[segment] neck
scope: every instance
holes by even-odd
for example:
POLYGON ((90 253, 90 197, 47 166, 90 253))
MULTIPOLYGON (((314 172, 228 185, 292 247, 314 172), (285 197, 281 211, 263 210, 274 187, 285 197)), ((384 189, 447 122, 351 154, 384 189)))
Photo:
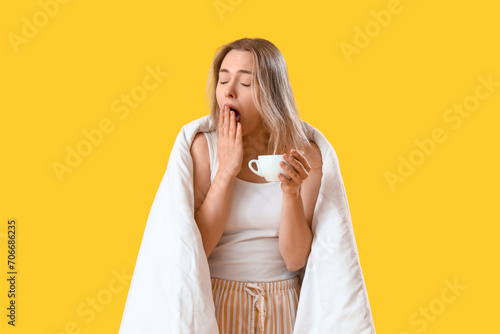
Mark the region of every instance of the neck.
POLYGON ((263 129, 250 133, 246 135, 242 138, 243 148, 243 160, 247 162, 252 159, 256 159, 260 155, 268 155, 272 154, 272 151, 268 150, 268 144, 270 137, 269 133, 263 129))
POLYGON ((261 181, 262 178, 255 175, 248 167, 249 161, 253 159, 257 159, 259 155, 268 155, 272 154, 272 151, 269 151, 267 147, 269 140, 270 136, 268 132, 262 128, 258 130, 248 134, 244 136, 242 141, 243 145, 243 159, 241 168, 237 176, 241 179, 248 180, 254 180, 253 182, 261 181))

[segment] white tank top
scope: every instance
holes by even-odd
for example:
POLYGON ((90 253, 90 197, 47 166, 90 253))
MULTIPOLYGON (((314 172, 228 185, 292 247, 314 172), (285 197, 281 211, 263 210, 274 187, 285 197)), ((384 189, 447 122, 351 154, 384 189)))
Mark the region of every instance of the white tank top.
MULTIPOLYGON (((255 183, 246 181, 236 178, 234 184, 231 206, 227 223, 220 240, 208 258, 211 277, 244 282, 268 282, 288 279, 296 276, 299 272, 289 272, 279 250, 279 230, 283 193, 281 189, 281 182, 255 183)), ((218 169, 217 148, 217 136, 215 130, 205 133, 208 143, 210 157, 211 183, 214 179, 218 169)))

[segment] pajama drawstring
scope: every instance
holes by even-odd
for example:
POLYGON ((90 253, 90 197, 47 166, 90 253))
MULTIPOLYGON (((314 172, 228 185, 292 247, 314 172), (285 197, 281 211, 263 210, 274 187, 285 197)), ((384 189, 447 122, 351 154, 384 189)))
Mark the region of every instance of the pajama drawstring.
POLYGON ((252 283, 248 283, 247 285, 246 283, 245 291, 251 295, 255 298, 253 302, 252 313, 252 319, 254 319, 255 308, 256 306, 259 311, 260 318, 259 320, 260 334, 264 334, 264 327, 266 311, 265 306, 264 294, 265 292, 263 287, 257 285, 252 283), (248 288, 253 288, 259 291, 256 293, 248 288), (257 301, 259 304, 256 305, 257 301))

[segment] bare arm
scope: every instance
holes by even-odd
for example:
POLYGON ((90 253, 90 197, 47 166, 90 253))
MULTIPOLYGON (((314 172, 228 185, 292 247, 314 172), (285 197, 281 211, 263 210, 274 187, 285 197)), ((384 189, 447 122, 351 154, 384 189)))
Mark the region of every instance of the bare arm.
POLYGON ((301 195, 296 196, 284 194, 283 199, 279 236, 279 242, 280 252, 286 264, 287 270, 292 272, 298 270, 304 266, 307 261, 311 246, 313 237, 312 232, 306 221, 301 195))
POLYGON ((209 190, 206 197, 198 210, 195 211, 195 218, 202 237, 204 249, 207 257, 208 258, 213 250, 214 250, 222 235, 228 219, 232 196, 234 182, 234 178, 224 172, 218 172, 215 177, 214 181, 209 190))
MULTIPOLYGON (((314 210, 320 188, 322 175, 322 163, 320 150, 314 142, 312 144, 312 152, 308 152, 305 156, 301 157, 297 155, 298 160, 294 166, 297 170, 296 180, 303 177, 303 183, 297 188, 286 181, 288 185, 283 193, 283 199, 279 235, 279 239, 280 251, 283 258, 289 271, 296 271, 303 267, 306 263, 310 253, 313 236, 311 228, 314 210)), ((285 171, 292 173, 291 169, 285 171)))
POLYGON ((202 238, 204 248, 207 258, 215 248, 221 237, 227 223, 233 192, 234 181, 238 172, 241 167, 242 155, 241 129, 236 127, 236 123, 233 111, 230 116, 221 112, 219 125, 221 130, 224 125, 224 130, 220 132, 218 142, 218 150, 219 168, 211 186, 210 183, 210 172, 208 146, 205 135, 202 133, 196 135, 191 148, 191 154, 193 158, 194 176, 195 210, 194 217, 202 238))

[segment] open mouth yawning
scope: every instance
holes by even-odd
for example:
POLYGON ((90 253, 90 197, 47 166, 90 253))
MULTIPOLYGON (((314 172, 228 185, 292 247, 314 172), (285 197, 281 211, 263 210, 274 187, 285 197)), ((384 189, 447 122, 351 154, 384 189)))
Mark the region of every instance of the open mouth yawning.
POLYGON ((236 122, 239 122, 241 117, 240 113, 236 110, 232 108, 229 109, 235 112, 236 122))

